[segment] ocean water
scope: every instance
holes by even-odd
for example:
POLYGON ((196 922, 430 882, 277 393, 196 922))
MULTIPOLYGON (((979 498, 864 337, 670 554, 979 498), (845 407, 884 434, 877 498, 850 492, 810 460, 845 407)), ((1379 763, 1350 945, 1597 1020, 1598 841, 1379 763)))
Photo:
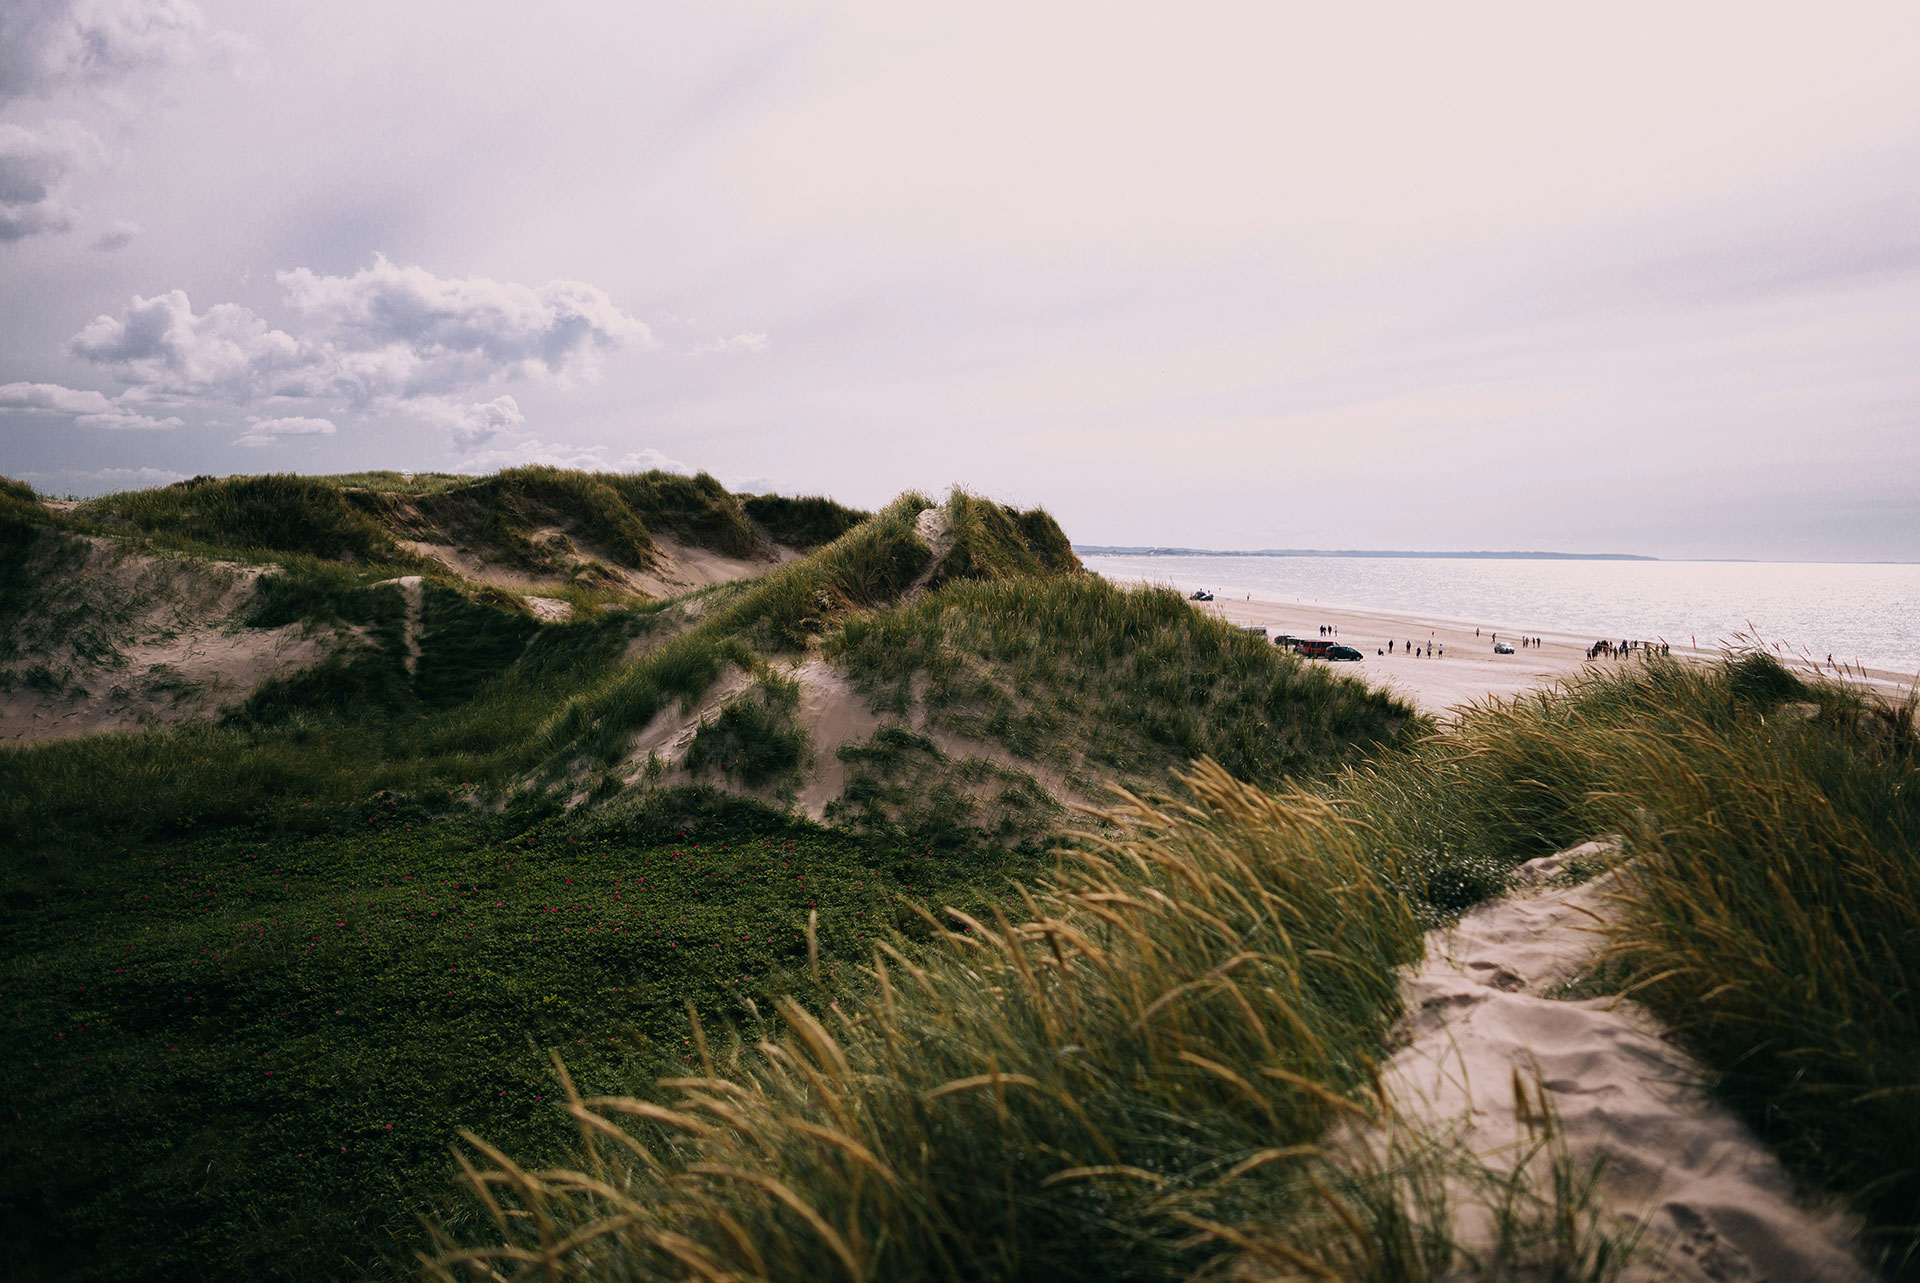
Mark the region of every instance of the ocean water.
POLYGON ((1501 630, 1565 633, 1578 638, 1663 639, 1676 645, 1719 646, 1743 635, 1798 651, 1906 674, 1920 673, 1920 564, 1894 564, 1218 556, 1082 556, 1087 567, 1113 580, 1163 583, 1188 591, 1198 586, 1228 596, 1407 612, 1501 630))

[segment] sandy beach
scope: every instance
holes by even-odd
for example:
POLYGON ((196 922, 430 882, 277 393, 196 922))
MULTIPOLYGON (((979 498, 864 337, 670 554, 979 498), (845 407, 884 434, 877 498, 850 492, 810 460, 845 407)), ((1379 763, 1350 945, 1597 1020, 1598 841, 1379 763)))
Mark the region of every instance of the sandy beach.
MULTIPOLYGON (((1338 630, 1335 639, 1362 652, 1362 662, 1335 665, 1374 685, 1390 690, 1424 712, 1439 715, 1456 706, 1516 695, 1576 675, 1588 667, 1603 668, 1639 661, 1605 657, 1589 661, 1586 654, 1597 638, 1536 627, 1518 633, 1509 624, 1484 624, 1430 615, 1266 599, 1256 596, 1193 603, 1237 626, 1265 626, 1271 636, 1286 633, 1315 640, 1322 625, 1338 630), (1515 642, 1514 654, 1495 654, 1492 647, 1499 638, 1515 642), (1540 646, 1518 646, 1521 635, 1539 639, 1540 646)), ((1914 687, 1915 675, 1874 669, 1852 669, 1839 674, 1885 697, 1901 699, 1914 687)), ((1722 653, 1716 649, 1675 644, 1670 654, 1686 660, 1712 660, 1722 653)), ((1188 593, 1201 586, 1168 576, 1154 580, 1188 593)), ((1783 654, 1790 667, 1811 672, 1815 666, 1783 654)))

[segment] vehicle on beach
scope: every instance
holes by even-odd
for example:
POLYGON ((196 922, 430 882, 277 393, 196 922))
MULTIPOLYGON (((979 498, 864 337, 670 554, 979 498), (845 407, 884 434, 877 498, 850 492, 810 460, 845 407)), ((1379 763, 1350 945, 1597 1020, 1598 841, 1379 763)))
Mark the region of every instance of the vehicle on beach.
POLYGON ((1493 647, 1494 654, 1512 654, 1516 653, 1514 647, 1510 643, 1504 642, 1496 642, 1493 647))
POLYGON ((1326 639, 1299 639, 1294 649, 1303 656, 1310 658, 1325 658, 1334 644, 1326 639))
POLYGON ((1282 633, 1273 637, 1272 641, 1274 645, 1287 649, 1297 651, 1303 644, 1305 639, 1289 634, 1282 633))
POLYGON ((1268 637, 1268 627, 1264 625, 1240 625, 1240 631, 1257 636, 1264 640, 1268 637))
POLYGON ((1190 600, 1197 601, 1210 601, 1214 600, 1214 596, 1210 591, 1203 589, 1196 589, 1190 596, 1190 600))
POLYGON ((1336 644, 1328 647, 1324 653, 1326 659, 1336 662, 1353 662, 1363 660, 1363 653, 1355 648, 1349 646, 1336 644))

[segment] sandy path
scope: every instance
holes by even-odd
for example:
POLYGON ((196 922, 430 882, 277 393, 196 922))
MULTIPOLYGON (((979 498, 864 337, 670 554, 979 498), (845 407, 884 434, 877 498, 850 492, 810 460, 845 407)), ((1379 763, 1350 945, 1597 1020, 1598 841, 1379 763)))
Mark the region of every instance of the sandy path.
MULTIPOLYGON (((1590 665, 1601 669, 1637 661, 1613 659, 1587 660, 1586 651, 1597 638, 1532 627, 1526 635, 1541 638, 1541 646, 1518 648, 1511 656, 1492 653, 1496 634, 1517 641, 1505 628, 1416 613, 1338 607, 1254 597, 1193 604, 1234 624, 1267 626, 1270 636, 1286 633, 1317 640, 1322 624, 1337 629, 1337 640, 1363 652, 1363 661, 1332 666, 1403 697, 1421 711, 1438 715, 1457 705, 1516 695, 1580 673, 1590 665), (1407 654, 1408 643, 1424 654, 1407 654), (1391 640, 1395 646, 1392 654, 1383 653, 1391 640)), ((1900 699, 1914 684, 1915 676, 1868 669, 1845 677, 1881 694, 1900 699)), ((1703 661, 1718 658, 1718 649, 1675 644, 1673 656, 1703 661)), ((1187 593, 1198 585, 1162 580, 1187 593)))
MULTIPOLYGON (((1544 886, 1567 858, 1602 852, 1593 844, 1522 866, 1520 879, 1536 886, 1475 909, 1453 929, 1429 933, 1425 961, 1402 981, 1410 1010, 1399 1029, 1406 1042, 1382 1074, 1382 1085, 1403 1119, 1428 1135, 1452 1135, 1497 1173, 1510 1170, 1535 1133, 1516 1098, 1514 1081, 1534 1082, 1552 1109, 1576 1172, 1601 1164, 1598 1191, 1606 1215, 1642 1225, 1655 1258, 1627 1273, 1628 1280, 1660 1278, 1702 1283, 1769 1280, 1864 1282, 1872 1277, 1851 1253, 1852 1228, 1844 1217, 1799 1206, 1788 1174, 1747 1128, 1696 1086, 1708 1076, 1644 1009, 1627 1000, 1562 1001, 1542 996, 1588 968, 1605 944, 1602 928, 1615 907, 1618 871, 1570 889, 1544 886)), ((1491 1221, 1469 1217, 1455 1228, 1467 1243, 1491 1243, 1491 1221)), ((1537 1187, 1549 1174, 1538 1158, 1528 1172, 1537 1187)))

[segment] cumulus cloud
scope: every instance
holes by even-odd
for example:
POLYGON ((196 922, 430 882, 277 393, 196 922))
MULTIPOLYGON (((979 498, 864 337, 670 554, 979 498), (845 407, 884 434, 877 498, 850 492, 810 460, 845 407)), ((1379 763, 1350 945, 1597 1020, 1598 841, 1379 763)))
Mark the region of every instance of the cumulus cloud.
POLYGON ((320 327, 319 339, 333 355, 341 393, 362 395, 382 391, 405 396, 437 393, 493 379, 540 377, 559 380, 593 375, 603 354, 620 348, 653 346, 650 328, 614 305, 604 291, 582 282, 557 280, 539 288, 478 277, 442 279, 419 267, 402 267, 377 254, 374 264, 349 276, 325 276, 303 267, 277 274, 289 303, 320 327))
POLYGON ((272 327, 246 307, 222 303, 196 315, 184 290, 149 298, 136 296, 119 317, 99 315, 70 340, 67 348, 74 355, 105 368, 147 394, 218 395, 243 402, 259 395, 298 394, 308 391, 306 378, 315 356, 291 336, 272 327))
POLYGON ((142 230, 138 224, 125 220, 118 220, 100 233, 90 244, 91 249, 101 252, 114 252, 126 247, 142 230))
POLYGON ((69 341, 68 350, 154 395, 222 396, 240 403, 259 396, 335 398, 361 408, 397 405, 431 421, 482 434, 519 424, 519 410, 509 397, 459 407, 460 396, 502 381, 531 377, 561 382, 592 374, 603 354, 622 347, 651 345, 649 328, 617 308, 603 291, 580 282, 555 281, 540 289, 479 278, 447 279, 377 257, 374 265, 351 276, 324 276, 303 268, 279 274, 290 303, 308 323, 299 339, 238 304, 218 304, 199 314, 184 291, 133 300, 119 316, 99 315, 69 341))
POLYGON ((515 399, 509 395, 502 395, 490 401, 463 403, 451 398, 423 397, 400 404, 396 407, 447 430, 453 443, 461 449, 471 449, 492 439, 503 431, 511 431, 524 425, 525 419, 515 399))
POLYGON ((104 155, 102 146, 94 134, 73 121, 50 121, 36 130, 13 124, 0 124, 0 243, 18 241, 29 236, 68 232, 79 214, 66 197, 70 173, 104 155))
POLYGON ((247 432, 235 440, 232 444, 256 447, 269 445, 288 437, 334 435, 337 430, 333 422, 325 418, 297 417, 250 418, 247 432))
POLYGON ((171 430, 183 426, 183 420, 176 416, 155 417, 121 406, 115 406, 103 412, 81 415, 75 419, 75 425, 113 430, 171 430))
POLYGON ((82 414, 107 412, 111 404, 103 394, 94 390, 68 388, 58 384, 15 382, 0 386, 0 410, 33 413, 82 414))
POLYGON ((96 390, 74 389, 55 384, 16 382, 0 386, 0 412, 38 414, 71 415, 76 425, 114 430, 166 430, 183 426, 179 417, 155 418, 111 400, 96 390))
MULTIPOLYGON (((557 280, 539 288, 477 277, 445 278, 377 256, 371 266, 350 275, 328 276, 303 268, 278 274, 295 317, 284 330, 243 305, 224 303, 198 311, 184 290, 133 299, 117 315, 99 314, 68 341, 67 351, 127 385, 117 399, 48 385, 8 385, 19 405, 0 400, 0 410, 51 410, 56 391, 73 403, 66 413, 93 416, 92 427, 178 426, 179 420, 145 418, 139 407, 245 408, 262 403, 308 402, 313 409, 402 416, 444 431, 454 447, 468 452, 504 436, 515 439, 527 422, 518 402, 498 385, 527 378, 562 387, 595 376, 603 357, 618 350, 656 347, 649 326, 623 311, 597 286, 557 280)), ((601 452, 521 440, 507 449, 516 460, 576 458, 580 466, 685 470, 685 466, 651 451, 610 460, 601 452)), ((336 432, 332 418, 256 418, 237 443, 258 446, 297 432, 336 432), (270 428, 267 424, 326 424, 325 428, 270 428)), ((743 334, 722 342, 726 351, 757 351, 765 346, 765 335, 743 334)))
POLYGON ((71 86, 115 81, 139 71, 187 61, 205 24, 200 9, 185 0, 7 0, 0 8, 0 105, 17 97, 43 96, 71 86))

